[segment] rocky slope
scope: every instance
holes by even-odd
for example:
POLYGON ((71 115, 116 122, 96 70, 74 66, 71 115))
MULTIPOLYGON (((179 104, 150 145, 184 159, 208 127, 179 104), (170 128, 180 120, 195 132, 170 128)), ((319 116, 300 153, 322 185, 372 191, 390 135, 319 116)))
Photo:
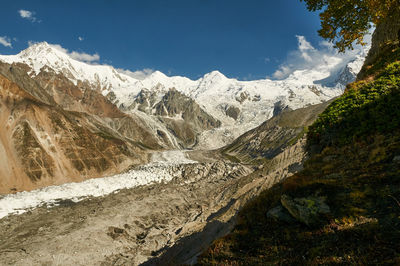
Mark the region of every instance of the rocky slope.
POLYGON ((171 88, 162 98, 161 100, 152 107, 154 111, 154 115, 159 116, 160 121, 165 124, 169 131, 182 142, 181 147, 192 147, 196 144, 198 135, 204 131, 219 127, 222 123, 217 120, 204 111, 196 102, 173 88, 171 88))
POLYGON ((0 146, 1 153, 0 188, 0 193, 7 193, 67 182, 83 180, 83 179, 117 173, 132 164, 141 164, 146 161, 145 150, 173 146, 161 138, 156 139, 140 118, 124 114, 101 95, 90 89, 76 86, 64 77, 51 72, 42 72, 34 78, 29 77, 26 72, 27 65, 12 65, 0 63, 0 104, 1 112, 0 119, 5 128, 1 131, 0 146))
POLYGON ((232 159, 244 163, 262 163, 275 157, 285 149, 295 143, 300 139, 304 138, 308 127, 313 123, 321 112, 329 105, 330 101, 324 103, 294 110, 284 110, 259 126, 258 127, 247 132, 225 147, 221 148, 222 153, 232 159))

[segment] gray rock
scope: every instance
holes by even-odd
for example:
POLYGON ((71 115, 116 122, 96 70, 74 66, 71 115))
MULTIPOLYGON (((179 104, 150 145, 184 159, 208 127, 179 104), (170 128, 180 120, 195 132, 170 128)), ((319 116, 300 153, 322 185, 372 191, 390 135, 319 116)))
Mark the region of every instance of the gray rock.
POLYGON ((240 109, 234 106, 229 106, 226 110, 225 112, 227 116, 228 116, 236 120, 237 120, 237 117, 238 119, 240 113, 240 109))
POLYGON ((279 222, 294 223, 295 221, 292 217, 289 212, 280 205, 276 207, 271 209, 267 212, 267 217, 279 222))
POLYGON ((393 158, 393 162, 395 162, 400 163, 400 155, 398 155, 393 158))
POLYGON ((114 92, 113 91, 109 92, 106 96, 106 97, 109 101, 114 102, 116 100, 116 96, 114 92))
POLYGON ((289 111, 291 110, 288 105, 284 102, 283 101, 279 101, 274 104, 273 116, 276 116, 280 114, 285 111, 289 111))
POLYGON ((281 203, 292 216, 298 221, 308 226, 315 226, 321 223, 324 217, 330 213, 330 207, 325 203, 325 199, 321 197, 294 198, 294 199, 287 195, 282 195, 281 199, 281 203))
POLYGON ((245 92, 242 92, 238 95, 235 97, 236 101, 237 101, 242 104, 245 100, 248 100, 250 96, 248 92, 247 91, 243 91, 245 92))
POLYGON ((193 126, 198 128, 204 130, 212 129, 220 126, 221 122, 210 115, 199 106, 194 100, 182 93, 178 91, 174 88, 171 88, 163 97, 159 103, 154 106, 155 112, 156 115, 173 117, 177 115, 181 115, 182 119, 193 126))

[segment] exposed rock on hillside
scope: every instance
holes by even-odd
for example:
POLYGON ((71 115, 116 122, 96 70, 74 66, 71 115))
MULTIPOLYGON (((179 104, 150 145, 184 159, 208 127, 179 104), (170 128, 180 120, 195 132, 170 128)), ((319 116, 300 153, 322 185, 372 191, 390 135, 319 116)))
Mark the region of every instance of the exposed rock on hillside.
POLYGON ((366 66, 377 59, 375 58, 380 55, 388 46, 388 44, 398 44, 400 40, 399 41, 400 21, 400 6, 398 5, 393 8, 391 13, 388 17, 383 20, 379 25, 377 25, 376 29, 373 34, 372 39, 372 45, 365 62, 366 66))
POLYGON ((228 106, 226 109, 226 115, 234 119, 235 120, 237 120, 240 114, 240 109, 238 107, 232 106, 228 106))
POLYGON ((326 198, 317 197, 297 198, 293 199, 287 195, 281 195, 281 203, 292 216, 298 221, 308 226, 316 226, 320 225, 323 220, 330 212, 330 208, 325 202, 326 198))
POLYGON ((215 119, 204 111, 195 101, 176 90, 172 88, 165 94, 160 102, 155 105, 155 114, 157 115, 171 117, 179 116, 188 123, 192 123, 196 128, 205 129, 209 129, 217 127, 222 123, 215 119))
POLYGON ((18 65, 11 65, 0 63, 0 121, 4 126, 0 138, 1 169, 0 174, 0 193, 6 193, 85 179, 119 172, 131 164, 143 163, 146 159, 144 151, 147 148, 157 149, 170 143, 164 143, 162 139, 154 137, 138 118, 124 114, 100 94, 90 89, 77 87, 64 77, 50 72, 43 72, 33 79, 27 75, 28 66, 18 65))
POLYGON ((195 101, 174 89, 170 89, 154 107, 154 114, 160 116, 160 120, 165 124, 169 131, 181 141, 183 147, 193 146, 196 142, 198 134, 206 130, 207 130, 221 126, 221 122, 217 120, 205 112, 195 101))
POLYGON ((153 114, 153 108, 156 103, 160 100, 157 91, 150 91, 146 89, 142 89, 139 93, 134 100, 134 101, 130 106, 125 109, 129 110, 136 109, 140 111, 144 112, 148 114, 153 114))
POLYGON ((274 158, 286 148, 296 143, 299 139, 303 138, 306 132, 306 127, 313 123, 313 122, 321 112, 325 109, 329 102, 291 111, 280 112, 275 116, 265 122, 258 127, 245 133, 237 139, 231 144, 221 149, 223 153, 242 162, 253 163, 257 161, 263 162, 265 159, 269 160, 274 158))

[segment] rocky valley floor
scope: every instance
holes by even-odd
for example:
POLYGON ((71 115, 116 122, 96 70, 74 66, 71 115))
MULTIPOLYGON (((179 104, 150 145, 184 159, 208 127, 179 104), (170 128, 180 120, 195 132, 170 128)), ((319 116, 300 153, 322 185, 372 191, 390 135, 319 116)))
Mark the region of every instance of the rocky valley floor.
POLYGON ((185 157, 183 153, 179 155, 155 154, 156 161, 152 167, 161 168, 173 176, 171 181, 138 186, 128 189, 123 189, 101 197, 87 197, 78 202, 67 198, 56 200, 57 206, 50 207, 45 204, 19 215, 8 215, 0 220, 0 264, 25 265, 136 265, 146 262, 151 265, 159 264, 160 257, 164 265, 167 260, 171 264, 193 262, 199 254, 215 239, 231 231, 237 211, 248 199, 258 195, 261 189, 271 186, 282 177, 281 172, 270 171, 210 158, 210 152, 192 152, 191 157, 205 162, 195 162, 185 157), (175 157, 186 158, 186 164, 178 164, 170 159, 175 157))

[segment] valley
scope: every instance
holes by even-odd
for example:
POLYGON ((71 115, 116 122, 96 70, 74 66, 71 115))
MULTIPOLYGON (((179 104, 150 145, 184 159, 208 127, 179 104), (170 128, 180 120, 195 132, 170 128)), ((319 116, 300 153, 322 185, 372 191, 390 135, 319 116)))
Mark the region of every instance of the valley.
MULTIPOLYGON (((89 192, 90 196, 77 193, 68 193, 71 187, 48 187, 39 192, 27 192, 37 195, 36 199, 26 194, 20 195, 19 200, 25 200, 31 204, 37 202, 39 206, 19 215, 8 216, 0 220, 1 225, 0 238, 0 258, 3 263, 21 265, 55 263, 60 262, 72 264, 138 264, 159 254, 164 250, 189 236, 198 233, 192 245, 185 247, 185 254, 181 255, 182 250, 173 255, 173 259, 182 262, 193 260, 216 236, 221 236, 230 230, 236 212, 247 199, 257 194, 261 187, 266 186, 275 181, 266 179, 260 170, 255 172, 255 168, 221 161, 202 163, 178 164, 159 160, 155 166, 146 166, 135 172, 140 174, 142 184, 155 174, 159 177, 164 174, 163 182, 155 182, 130 188, 125 182, 118 192, 104 191, 110 188, 109 184, 101 186, 101 179, 96 179, 96 185, 89 187, 83 184, 75 188, 85 193, 89 192), (38 202, 42 193, 45 193, 46 201, 38 202), (63 198, 59 199, 50 198, 52 195, 63 198)), ((11 195, 0 199, 0 206, 4 206, 6 202, 15 208, 18 204, 11 195)), ((120 181, 128 182, 127 178, 120 181)))
POLYGON ((101 1, 68 1, 64 3, 17 0, 3 5, 0 18, 5 26, 0 33, 0 265, 163 265, 400 265, 400 6, 398 0, 324 1, 320 0, 282 1, 101 1))
MULTIPOLYGON (((315 118, 325 105, 301 109, 301 114, 310 117, 294 124, 284 123, 297 111, 287 111, 280 114, 271 122, 267 122, 252 133, 254 139, 265 136, 264 126, 272 126, 276 128, 269 138, 279 140, 283 134, 292 143, 278 147, 265 147, 264 152, 271 153, 270 159, 262 164, 240 163, 240 159, 230 160, 219 151, 174 151, 156 152, 148 156, 149 164, 142 166, 138 166, 124 173, 111 177, 92 179, 78 183, 69 183, 58 186, 47 187, 37 190, 7 195, 0 199, 0 212, 3 217, 0 221, 0 260, 8 264, 22 265, 31 264, 52 264, 63 263, 72 264, 137 265, 143 263, 151 265, 164 264, 166 260, 169 264, 192 263, 196 261, 196 257, 204 251, 213 240, 228 233, 235 224, 237 212, 250 200, 266 189, 299 170, 305 158, 304 149, 305 142, 300 129, 315 118)), ((242 151, 237 151, 234 158, 240 158, 242 151)))
POLYGON ((110 66, 86 64, 73 59, 52 45, 45 42, 35 44, 16 55, 0 56, 0 98, 1 122, 6 125, 0 136, 0 154, 3 158, 0 174, 0 262, 16 265, 55 265, 59 264, 80 265, 134 265, 193 264, 214 240, 227 234, 234 228, 239 210, 260 193, 301 170, 308 157, 306 150, 306 130, 331 102, 332 98, 339 96, 348 82, 354 80, 368 48, 347 61, 333 60, 314 68, 297 71, 284 80, 269 80, 241 81, 227 77, 215 70, 196 80, 180 77, 169 77, 157 71, 142 79, 136 79, 119 72, 110 66))

